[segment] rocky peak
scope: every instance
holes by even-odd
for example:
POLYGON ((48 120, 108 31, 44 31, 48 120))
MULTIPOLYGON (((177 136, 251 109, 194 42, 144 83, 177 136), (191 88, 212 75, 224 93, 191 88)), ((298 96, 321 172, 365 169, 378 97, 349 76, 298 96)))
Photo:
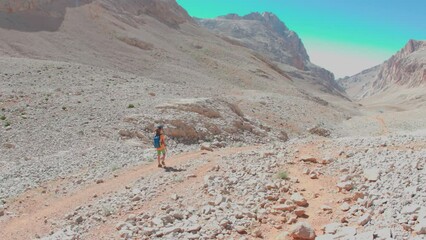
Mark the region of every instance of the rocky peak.
POLYGON ((203 19, 199 20, 200 24, 214 31, 234 38, 245 43, 250 48, 266 55, 276 61, 293 66, 301 70, 306 70, 310 60, 306 50, 302 42, 296 33, 288 29, 286 25, 274 14, 270 12, 258 13, 260 12, 255 12, 242 16, 235 14, 230 14, 213 19, 203 19))
POLYGON ((426 48, 426 41, 419 41, 411 39, 408 42, 402 50, 401 52, 405 55, 411 54, 412 53, 416 51, 418 51, 423 48, 426 48))

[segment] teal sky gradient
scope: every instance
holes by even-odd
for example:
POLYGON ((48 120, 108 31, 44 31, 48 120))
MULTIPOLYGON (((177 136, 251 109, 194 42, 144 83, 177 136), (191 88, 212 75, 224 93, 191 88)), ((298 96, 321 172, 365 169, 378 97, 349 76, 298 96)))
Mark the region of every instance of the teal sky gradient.
POLYGON ((404 46, 409 39, 426 40, 426 0, 176 0, 180 5, 186 9, 191 16, 202 18, 212 18, 230 13, 235 13, 242 15, 257 11, 262 12, 266 11, 275 13, 288 27, 299 35, 304 43, 313 62, 333 71, 338 76, 351 75, 382 62, 404 46))

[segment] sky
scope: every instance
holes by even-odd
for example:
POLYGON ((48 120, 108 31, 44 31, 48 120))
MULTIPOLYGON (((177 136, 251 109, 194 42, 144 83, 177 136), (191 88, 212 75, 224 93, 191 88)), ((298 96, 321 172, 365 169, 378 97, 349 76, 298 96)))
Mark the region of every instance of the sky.
POLYGON ((253 12, 273 12, 286 24, 289 29, 295 31, 302 40, 307 50, 312 62, 333 72, 338 77, 351 76, 361 71, 382 63, 402 48, 410 39, 421 40, 426 40, 426 0, 176 0, 180 5, 186 9, 191 16, 201 18, 213 18, 231 13, 243 15, 253 12))

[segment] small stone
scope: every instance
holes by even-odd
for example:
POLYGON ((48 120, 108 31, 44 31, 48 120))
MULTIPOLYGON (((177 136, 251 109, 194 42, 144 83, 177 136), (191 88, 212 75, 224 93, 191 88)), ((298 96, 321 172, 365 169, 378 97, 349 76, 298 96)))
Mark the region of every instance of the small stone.
POLYGON ((407 215, 416 213, 419 209, 420 211, 420 206, 414 205, 408 205, 410 206, 406 206, 402 208, 401 213, 403 214, 407 214, 407 215))
POLYGON ((303 222, 300 222, 293 226, 290 232, 290 236, 291 236, 296 239, 305 240, 314 240, 316 236, 315 231, 311 225, 307 223, 303 222))
POLYGON ((339 223, 333 223, 326 225, 324 228, 324 233, 327 234, 334 234, 338 231, 337 230, 343 225, 339 223))
POLYGON ((198 176, 194 174, 190 174, 186 176, 187 179, 194 178, 195 178, 198 176))
POLYGON ((171 197, 171 199, 175 201, 179 199, 177 198, 179 198, 177 194, 172 194, 171 197))
POLYGON ((78 216, 75 220, 75 223, 78 224, 82 223, 84 219, 83 218, 82 216, 78 216))
POLYGON ((318 162, 316 158, 312 156, 308 155, 304 155, 300 157, 300 160, 304 162, 318 163, 316 162, 318 162))
POLYGON ((4 210, 4 208, 2 207, 0 207, 0 217, 5 215, 4 210))
POLYGON ((132 198, 132 201, 137 201, 141 200, 141 197, 140 196, 136 196, 132 198))
POLYGON ((346 203, 343 203, 340 207, 341 210, 345 212, 349 210, 350 209, 350 205, 349 204, 345 202, 346 203))
POLYGON ((419 235, 423 235, 426 234, 426 222, 421 222, 415 226, 414 229, 415 233, 419 235))
POLYGON ((131 214, 127 216, 126 221, 127 222, 131 222, 136 220, 136 215, 135 214, 131 214))
POLYGON ((325 211, 330 212, 332 211, 332 207, 331 207, 327 205, 322 205, 321 208, 321 210, 325 211))
POLYGON ((213 149, 209 143, 202 143, 200 148, 203 152, 203 150, 213 152, 213 149))
POLYGON ((357 234, 357 231, 355 227, 341 227, 343 228, 339 228, 336 233, 335 236, 336 239, 350 239, 357 234))
POLYGON ((247 234, 246 228, 242 226, 235 226, 235 231, 236 229, 237 233, 242 234, 247 234))
POLYGON ((225 202, 225 197, 221 195, 218 195, 214 201, 214 206, 218 206, 219 205, 223 202, 225 202))
POLYGON ((126 227, 126 223, 125 222, 121 222, 117 224, 116 227, 117 230, 121 230, 125 225, 126 227))
POLYGON ((184 230, 187 232, 193 232, 193 233, 197 232, 201 230, 201 226, 197 224, 189 226, 184 230))
POLYGON ((364 178, 370 182, 375 182, 379 179, 380 175, 380 169, 376 168, 372 168, 364 170, 364 175, 363 173, 364 178))
POLYGON ((390 228, 386 228, 382 229, 375 231, 375 235, 376 235, 378 239, 391 239, 392 237, 392 232, 390 228))
POLYGON ((308 203, 306 199, 299 193, 294 193, 291 197, 291 199, 296 205, 304 207, 308 205, 308 203))
POLYGON ((285 203, 287 204, 282 204, 276 205, 272 207, 274 210, 283 211, 292 211, 297 208, 296 207, 296 206, 291 204, 285 203))
POLYGON ((96 182, 96 184, 99 184, 104 183, 104 180, 102 179, 97 179, 96 182))
POLYGON ((312 179, 318 179, 318 174, 316 173, 312 173, 308 176, 312 179))
POLYGON ((289 233, 287 232, 283 232, 281 233, 277 236, 276 236, 274 240, 290 240, 289 233))
POLYGON ((358 233, 355 237, 355 240, 373 240, 374 238, 374 233, 373 231, 369 231, 369 232, 358 233))
POLYGON ((305 209, 301 208, 298 208, 294 210, 294 214, 295 213, 297 217, 304 217, 306 216, 306 212, 305 209))
POLYGON ((346 181, 348 182, 339 182, 337 185, 338 189, 340 190, 345 189, 346 191, 350 191, 353 187, 353 185, 351 181, 346 181))
POLYGON ((367 224, 371 219, 371 215, 368 213, 365 214, 359 218, 357 222, 359 224, 357 225, 363 226, 367 224))

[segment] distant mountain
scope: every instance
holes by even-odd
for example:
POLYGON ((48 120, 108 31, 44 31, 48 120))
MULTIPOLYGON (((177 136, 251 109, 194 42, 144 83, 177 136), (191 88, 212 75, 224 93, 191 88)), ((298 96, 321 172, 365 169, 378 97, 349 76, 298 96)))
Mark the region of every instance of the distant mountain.
POLYGON ((342 79, 340 83, 346 90, 349 95, 356 99, 360 99, 393 90, 396 88, 403 88, 408 89, 413 88, 426 87, 426 41, 420 41, 410 40, 402 49, 382 64, 366 70, 356 75, 342 79))
POLYGON ((301 70, 305 70, 309 57, 302 42, 296 33, 288 29, 284 23, 280 21, 278 17, 271 13, 262 13, 262 14, 255 12, 242 17, 235 14, 231 14, 213 19, 200 19, 199 22, 203 26, 218 33, 220 33, 240 41, 248 47, 254 50, 265 54, 276 61, 291 65, 301 70))
POLYGON ((283 66, 290 76, 299 77, 303 75, 313 78, 315 83, 323 85, 323 91, 343 94, 343 89, 335 82, 334 75, 328 71, 311 63, 307 52, 301 40, 297 34, 289 29, 275 14, 268 12, 261 13, 255 12, 244 16, 240 16, 236 14, 230 14, 212 19, 197 19, 199 24, 222 36, 226 37, 232 41, 236 41, 248 48, 267 57, 276 62, 294 67, 293 69, 283 66))

